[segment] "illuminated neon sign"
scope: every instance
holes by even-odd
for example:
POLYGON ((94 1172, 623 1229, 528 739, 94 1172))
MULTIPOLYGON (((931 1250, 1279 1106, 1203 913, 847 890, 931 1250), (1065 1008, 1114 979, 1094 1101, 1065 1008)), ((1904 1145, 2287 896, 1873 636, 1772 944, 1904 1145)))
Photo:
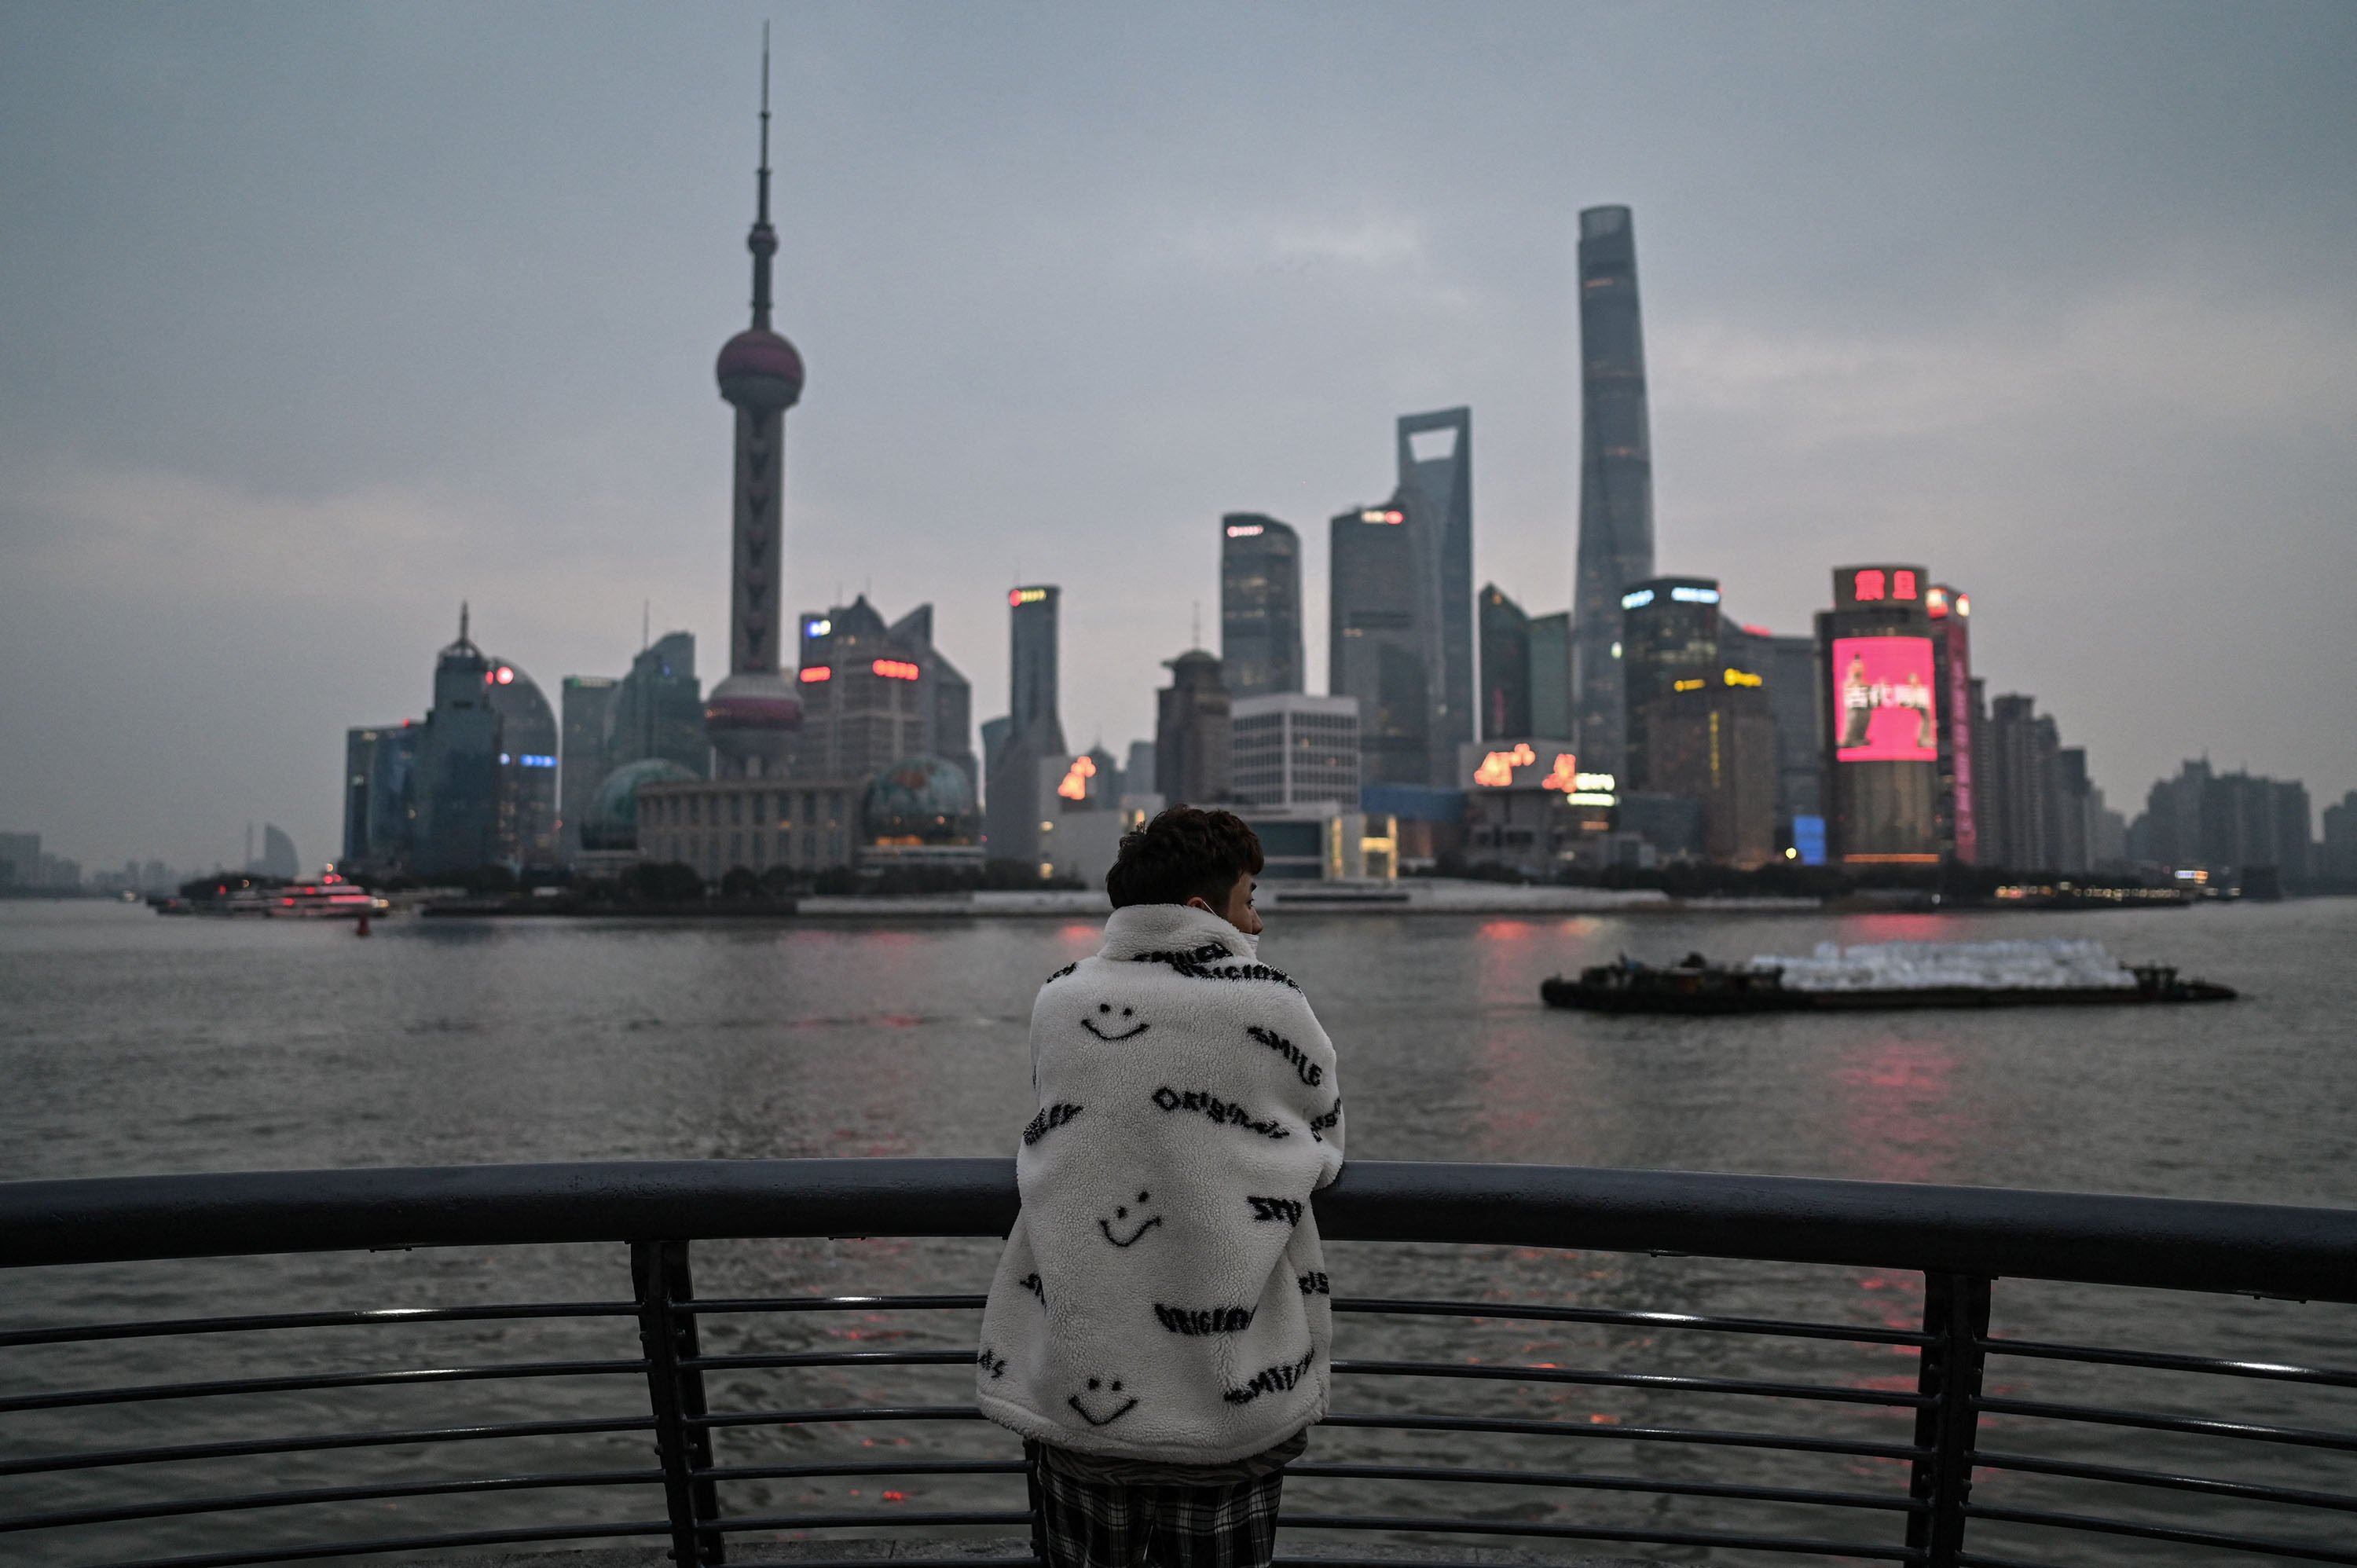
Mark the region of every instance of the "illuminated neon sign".
POLYGON ((1624 610, 1645 607, 1653 602, 1655 596, 1653 589, 1647 588, 1634 591, 1623 596, 1620 602, 1624 610))
POLYGON ((1057 787, 1057 794, 1063 799, 1078 801, 1086 800, 1088 792, 1088 780, 1095 776, 1097 769, 1092 757, 1084 754, 1074 758, 1067 774, 1057 787))
POLYGON ((1360 520, 1365 523, 1398 525, 1405 522, 1405 513, 1399 510, 1370 509, 1361 511, 1360 520))
POLYGON ((1243 525, 1228 525, 1225 530, 1226 537, 1232 539, 1259 536, 1265 531, 1263 524, 1245 524, 1243 525))
MULTIPOLYGON (((1926 585, 1922 581, 1922 574, 1916 568, 1893 566, 1848 569, 1849 602, 1859 604, 1885 602, 1921 602, 1926 598, 1926 585)), ((1932 597, 1937 598, 1940 591, 1932 590, 1932 597)), ((1840 582, 1841 574, 1836 572, 1836 585, 1840 582)))
POLYGON ((829 635, 832 629, 831 619, 823 618, 813 619, 805 623, 804 634, 809 637, 822 637, 829 635))
POLYGON ((1473 781, 1478 787, 1501 788, 1512 785, 1513 768, 1534 765, 1537 759, 1534 752, 1527 743, 1519 743, 1510 751, 1491 751, 1474 771, 1473 781))
POLYGON ((1834 696, 1838 723, 1835 754, 1838 761, 1932 762, 1937 760, 1932 642, 1928 637, 1836 638, 1832 648, 1834 696))
POLYGON ((1671 596, 1674 600, 1686 603, 1717 604, 1720 602, 1720 592, 1715 588, 1675 585, 1671 588, 1671 596))
POLYGON ((522 754, 518 759, 522 767, 537 768, 554 768, 557 765, 557 757, 544 754, 522 754))
POLYGON ((1760 687, 1764 685, 1764 677, 1759 673, 1749 672, 1729 667, 1723 670, 1723 678, 1726 684, 1731 687, 1760 687))
POLYGON ((1552 790, 1561 790, 1568 793, 1577 789, 1576 756, 1569 753, 1559 753, 1555 756, 1552 770, 1541 782, 1541 788, 1552 790))
POLYGON ((920 671, 918 665, 907 661, 881 659, 872 661, 871 670, 876 675, 888 679, 906 681, 914 681, 920 678, 920 671))
POLYGON ((1707 682, 1700 677, 1674 681, 1673 690, 1680 693, 1702 689, 1707 682))
POLYGON ((802 668, 799 673, 799 679, 802 683, 816 683, 830 681, 832 677, 832 667, 821 665, 802 668))
POLYGON ((1045 587, 1027 587, 1009 590, 1008 602, 1011 607, 1018 607, 1025 605, 1044 602, 1049 596, 1050 590, 1045 587))

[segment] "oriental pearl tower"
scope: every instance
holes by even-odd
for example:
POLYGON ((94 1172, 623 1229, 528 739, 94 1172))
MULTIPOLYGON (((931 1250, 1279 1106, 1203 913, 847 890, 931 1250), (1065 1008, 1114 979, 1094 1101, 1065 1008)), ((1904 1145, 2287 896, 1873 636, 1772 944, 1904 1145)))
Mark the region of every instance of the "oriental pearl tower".
POLYGON ((704 716, 719 778, 759 778, 782 775, 802 715, 800 702, 780 671, 781 574, 780 500, 783 413, 798 401, 804 382, 804 367, 796 348, 772 328, 771 264, 778 242, 770 219, 769 55, 764 38, 757 217, 747 242, 753 258, 752 325, 726 342, 716 366, 720 394, 736 411, 729 673, 708 696, 704 716))

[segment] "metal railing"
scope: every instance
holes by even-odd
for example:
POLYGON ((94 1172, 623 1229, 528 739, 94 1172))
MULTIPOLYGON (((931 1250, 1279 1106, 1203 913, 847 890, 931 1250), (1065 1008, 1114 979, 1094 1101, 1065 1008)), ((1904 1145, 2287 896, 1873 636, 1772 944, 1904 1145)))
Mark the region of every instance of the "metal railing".
MULTIPOLYGON (((2331 1487, 2184 1467, 2179 1453, 2300 1455, 2303 1466, 2357 1466, 2357 1430, 2282 1419, 2287 1395, 2329 1402, 2357 1387, 2357 1370, 1995 1334, 1996 1280, 2357 1303, 2357 1212, 2021 1191, 1554 1167, 1357 1162, 1315 1204, 1328 1241, 1544 1250, 1544 1271, 1572 1254, 1727 1260, 1920 1273, 1921 1312, 1880 1324, 1583 1305, 1571 1287, 1552 1301, 1338 1298, 1336 1429, 1384 1457, 1294 1464, 1287 1536, 1625 1544, 1991 1568, 2032 1568, 2017 1552, 2125 1541, 2293 1561, 2357 1563, 2357 1485, 2336 1470, 2331 1487), (2255 1415, 2163 1397, 2140 1409, 1991 1388, 1992 1364, 2274 1391, 2255 1415), (1458 1355, 1523 1333, 1579 1334, 1668 1356, 1671 1371, 1458 1355), (1775 1350, 1900 1358, 1905 1375, 1756 1375, 1775 1350), (1663 1402, 1808 1412, 1801 1425, 1646 1418, 1663 1402), (1427 1407, 1405 1391, 1437 1386, 1523 1400, 1498 1412, 1427 1407), (2117 1501, 2108 1513, 1975 1494, 2014 1483, 2117 1501), (1600 1443, 1663 1461, 1603 1471, 1565 1465, 1600 1443), (1609 1498, 1648 1498, 1649 1517, 1617 1522, 1587 1516, 1609 1498), (1354 1354, 1444 1331, 1439 1353, 1354 1354), (1557 1403, 1610 1394, 1643 1419, 1557 1403), (2121 1445, 2150 1439, 2169 1452, 2123 1463, 2121 1445)), ((1016 1440, 984 1424, 963 1391, 900 1403, 776 1398, 763 1377, 880 1380, 973 1365, 970 1326, 931 1333, 934 1348, 767 1349, 750 1330, 836 1316, 972 1314, 980 1294, 697 1296, 691 1246, 721 1239, 1003 1237, 1017 1208, 1011 1161, 881 1159, 666 1163, 366 1170, 0 1183, 0 1264, 17 1269, 334 1251, 624 1243, 629 1298, 251 1314, 6 1328, 0 1349, 0 1558, 38 1541, 51 1561, 186 1568, 563 1541, 662 1540, 679 1564, 723 1563, 730 1537, 784 1532, 1031 1533, 1037 1554, 1035 1493, 1016 1440), (630 1336, 551 1358, 358 1369, 346 1365, 82 1386, 148 1344, 399 1326, 630 1336), (316 1536, 285 1526, 221 1549, 164 1556, 69 1557, 70 1541, 173 1541, 170 1522, 228 1512, 248 1520, 531 1496, 540 1498, 526 1522, 316 1536), (207 1436, 197 1413, 221 1400, 296 1395, 309 1411, 363 1389, 429 1401, 429 1418, 408 1424, 207 1436), (778 1489, 912 1477, 986 1507, 777 1506, 778 1489), (821 1454, 828 1434, 940 1429, 948 1423, 995 1447, 821 1454), (222 1460, 258 1464, 280 1484, 158 1497, 154 1477, 222 1460), (422 1474, 414 1456, 562 1448, 558 1467, 422 1474), (54 1442, 123 1406, 146 1412, 140 1442, 54 1442), (376 1467, 336 1485, 286 1484, 286 1468, 342 1453, 376 1467), (503 1388, 498 1419, 451 1419, 462 1386, 503 1388), (98 1476, 128 1477, 119 1495, 60 1494, 98 1476), (706 1348, 703 1324, 731 1323, 729 1348, 706 1348), (47 1351, 82 1359, 43 1370, 18 1355, 47 1351), (535 1411, 524 1392, 562 1388, 566 1400, 535 1411)), ((25 1272, 0 1275, 12 1324, 38 1295, 25 1272)), ((938 1564, 1020 1564, 981 1550, 938 1564)))

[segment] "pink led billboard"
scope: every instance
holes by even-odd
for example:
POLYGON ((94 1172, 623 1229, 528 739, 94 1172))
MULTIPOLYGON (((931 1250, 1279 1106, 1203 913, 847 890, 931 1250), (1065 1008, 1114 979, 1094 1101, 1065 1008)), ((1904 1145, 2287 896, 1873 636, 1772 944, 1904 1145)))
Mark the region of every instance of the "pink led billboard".
POLYGON ((1834 644, 1835 707, 1838 733, 1836 755, 1839 761, 1937 761, 1932 642, 1927 637, 1837 638, 1834 644))

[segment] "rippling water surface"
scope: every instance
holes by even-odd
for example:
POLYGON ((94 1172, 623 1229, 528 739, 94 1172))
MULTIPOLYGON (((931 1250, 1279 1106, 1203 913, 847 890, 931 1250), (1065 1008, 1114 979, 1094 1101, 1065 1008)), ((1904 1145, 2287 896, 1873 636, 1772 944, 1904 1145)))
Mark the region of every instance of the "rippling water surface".
MULTIPOLYGON (((1353 1157, 1534 1162, 2001 1185, 2357 1208, 2356 900, 2092 916, 1461 918, 1278 915, 1263 953, 1302 982, 1340 1051, 1353 1157), (1623 951, 1650 959, 1804 951, 1815 942, 2060 936, 2097 936, 2125 959, 2158 958, 2245 991, 2231 1006, 1690 1020, 1590 1018, 1541 1008, 1541 978, 1623 951)), ((0 1177, 597 1158, 1006 1154, 1030 1112, 1024 1026, 1039 979, 1096 944, 1094 922, 1006 921, 914 927, 392 920, 361 941, 345 927, 160 918, 117 905, 0 904, 0 1177)), ((1468 1464, 1878 1491, 1903 1490, 1903 1466, 1867 1453, 1795 1459, 1737 1448, 1612 1440, 1614 1427, 1705 1425, 1835 1435, 1864 1448, 1909 1441, 1912 1413, 1899 1407, 1543 1382, 1340 1378, 1337 1410, 1438 1410, 1555 1422, 1564 1436, 1461 1438, 1361 1426, 1323 1432, 1312 1459, 1468 1464)), ((0 1275, 0 1327, 285 1307, 628 1297, 619 1249, 556 1248, 47 1270, 0 1275)), ((1921 1277, 1641 1257, 1354 1245, 1331 1248, 1337 1293, 1638 1306, 1913 1327, 1921 1277)), ((210 1398, 0 1415, 0 1456, 239 1436, 631 1412, 644 1390, 587 1373, 518 1381, 210 1398)), ((0 1393, 281 1371, 635 1356, 627 1318, 556 1325, 471 1324, 0 1350, 0 1393)), ((1867 1394, 1913 1390, 1913 1352, 1905 1348, 1490 1321, 1474 1326, 1351 1316, 1340 1323, 1342 1357, 1631 1369, 1816 1382, 1867 1394)), ((1999 1283, 1999 1332, 2351 1365, 2357 1316, 2346 1308, 1999 1283)), ((447 1476, 487 1462, 456 1444, 0 1479, 0 1511, 56 1510, 158 1496, 447 1476)), ((1634 1523, 1664 1531, 1796 1523, 1781 1505, 1524 1487, 1358 1487, 1303 1475, 1286 1493, 1300 1512, 1471 1512, 1496 1520, 1634 1523)), ((986 1242, 744 1243, 697 1249, 702 1294, 980 1289, 996 1250, 986 1242)), ((2346 1432, 2357 1427, 2347 1392, 2003 1363, 1990 1391, 2207 1412, 2346 1432)), ((1988 1417, 1982 1445, 2357 1491, 2346 1456, 1988 1417)), ((2135 1505, 2179 1524, 2340 1541, 2349 1518, 2048 1477, 1997 1477, 1978 1498, 2089 1512, 2135 1505)), ((153 1520, 0 1537, 0 1554, 60 1563, 298 1538, 325 1527, 302 1509, 215 1520, 153 1520)), ((939 1423, 725 1430, 726 1461, 772 1466, 1005 1452, 989 1428, 939 1423)), ((834 1313, 710 1321, 707 1349, 971 1348, 970 1315, 834 1313)), ((733 1488, 737 1511, 1020 1507, 997 1477, 791 1477, 733 1488)), ((660 1516, 650 1488, 628 1509, 587 1490, 349 1504, 334 1534, 392 1534, 536 1520, 660 1516)), ((967 1374, 946 1368, 716 1373, 716 1409, 955 1401, 967 1374)), ((2055 1563, 2205 1562, 2201 1550, 1976 1527, 1975 1544, 2055 1563)), ((642 1466, 642 1439, 591 1435, 505 1451, 502 1466, 553 1471, 642 1466)), ((1900 1540, 1899 1516, 1865 1510, 1810 1529, 1857 1541, 1900 1540)), ((1737 1552, 1660 1546, 1663 1560, 1766 1561, 1737 1552)))

